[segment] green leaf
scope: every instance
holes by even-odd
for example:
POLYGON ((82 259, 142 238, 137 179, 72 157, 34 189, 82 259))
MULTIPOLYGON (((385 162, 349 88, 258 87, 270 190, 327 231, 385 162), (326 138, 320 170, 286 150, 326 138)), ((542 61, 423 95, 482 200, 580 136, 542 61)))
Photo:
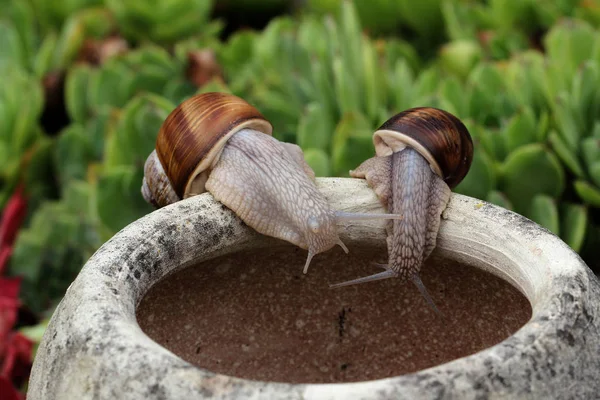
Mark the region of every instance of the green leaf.
POLYGON ((471 14, 469 9, 465 3, 450 1, 443 1, 441 4, 441 10, 446 26, 446 30, 449 38, 453 40, 468 39, 475 37, 476 33, 476 28, 474 23, 474 19, 471 14))
POLYGON ((501 161, 505 159, 508 153, 507 146, 507 139, 503 132, 497 129, 487 129, 481 126, 474 125, 472 130, 474 135, 478 138, 486 152, 491 155, 493 159, 501 161))
POLYGON ((154 148, 159 129, 167 116, 176 106, 162 97, 149 94, 142 94, 131 99, 122 112, 117 127, 106 141, 104 165, 108 168, 119 166, 135 166, 142 170, 145 160, 154 148))
POLYGON ((385 104, 385 98, 382 96, 386 93, 383 89, 382 75, 380 71, 380 66, 378 65, 376 52, 374 47, 367 38, 363 38, 363 72, 365 84, 365 94, 364 92, 365 109, 366 115, 372 120, 377 120, 380 104, 385 104))
POLYGON ((79 190, 87 184, 79 182, 75 185, 71 185, 63 191, 64 201, 45 201, 40 207, 36 208, 28 227, 24 228, 17 237, 11 262, 11 272, 24 277, 21 294, 23 299, 30 308, 36 312, 42 312, 63 296, 66 289, 78 273, 85 260, 91 256, 92 252, 100 246, 97 235, 94 235, 96 228, 89 212, 90 192, 79 190))
POLYGON ((172 43, 180 39, 201 33, 206 25, 212 10, 212 2, 199 0, 174 0, 167 2, 149 2, 110 0, 105 0, 106 5, 114 16, 121 32, 127 39, 134 41, 150 41, 162 43, 172 43))
POLYGON ((521 112, 513 116, 506 126, 504 133, 506 136, 508 152, 510 152, 524 145, 534 143, 536 140, 535 135, 536 125, 535 116, 532 110, 527 107, 521 112))
POLYGON ((559 216, 557 207, 553 198, 546 195, 538 195, 533 198, 530 209, 527 215, 532 220, 548 229, 556 235, 559 235, 559 216))
POLYGON ((536 138, 538 142, 544 142, 546 139, 549 133, 550 119, 549 115, 547 111, 543 111, 539 117, 536 129, 536 138))
MULTIPOLYGON (((444 28, 442 13, 440 9, 440 0, 424 0, 419 2, 409 1, 385 2, 384 4, 391 4, 395 6, 396 13, 390 12, 387 14, 392 14, 390 17, 395 15, 414 30, 427 39, 432 40, 436 37, 441 35, 444 28)), ((365 3, 365 6, 372 9, 371 2, 365 3)), ((377 15, 377 21, 382 18, 381 15, 377 15)))
POLYGON ((455 192, 481 199, 485 199, 489 192, 496 187, 496 177, 492 159, 483 151, 479 150, 474 152, 473 159, 470 170, 463 180, 454 190, 455 192))
POLYGON ((28 230, 21 230, 17 237, 11 259, 11 271, 13 274, 17 274, 30 281, 36 281, 40 275, 43 244, 43 240, 41 237, 39 232, 35 232, 30 229, 28 230))
POLYGON ((574 184, 575 189, 580 198, 586 203, 595 207, 600 207, 600 190, 589 183, 585 181, 581 180, 576 180, 574 184))
POLYGON ((92 160, 91 146, 89 138, 83 126, 75 123, 63 130, 57 139, 54 157, 60 183, 65 186, 70 180, 85 179, 88 165, 92 160))
POLYGON ((360 112, 360 94, 357 89, 357 78, 351 75, 351 72, 340 57, 336 57, 333 63, 334 85, 336 96, 339 106, 339 110, 341 114, 356 112, 360 112))
POLYGON ((133 95, 135 76, 140 76, 131 73, 123 64, 117 63, 111 63, 109 62, 104 64, 92 86, 89 89, 89 94, 94 110, 106 105, 122 108, 133 95))
POLYGON ((600 138, 592 137, 584 139, 581 143, 581 149, 584 161, 587 166, 591 166, 594 162, 600 161, 600 138))
POLYGON ((583 177, 584 175, 583 167, 581 165, 577 157, 568 147, 563 141, 561 137, 555 132, 557 131, 552 131, 549 135, 548 139, 554 151, 564 164, 578 177, 583 177))
POLYGON ((375 156, 372 140, 373 128, 364 115, 357 113, 349 113, 342 118, 334 131, 332 157, 332 164, 334 176, 348 176, 350 170, 355 168, 366 159, 375 156))
POLYGON ((105 141, 112 136, 117 128, 120 116, 120 110, 110 107, 100 107, 96 112, 94 117, 87 122, 85 126, 86 134, 88 138, 91 160, 95 161, 99 161, 103 159, 105 147, 105 141))
POLYGON ((205 84, 199 89, 189 81, 183 78, 175 78, 166 83, 164 88, 162 94, 168 100, 175 104, 183 102, 186 98, 190 97, 196 93, 210 91, 231 92, 224 82, 221 79, 213 78, 205 84))
POLYGON ((531 144, 521 147, 509 154, 501 167, 503 191, 515 206, 515 210, 522 214, 526 214, 534 197, 539 194, 545 194, 552 197, 557 197, 563 192, 565 184, 564 172, 557 158, 541 144, 531 144))
POLYGON ((109 10, 101 4, 103 0, 91 0, 98 5, 84 8, 74 13, 69 13, 69 18, 73 19, 83 27, 87 38, 92 38, 101 39, 106 37, 117 30, 113 16, 109 10))
POLYGON ((600 139, 600 123, 598 120, 594 125, 591 137, 595 138, 596 139, 600 139))
POLYGON ((405 63, 413 71, 417 71, 421 69, 422 62, 416 50, 408 41, 395 37, 388 37, 385 41, 385 60, 387 63, 387 69, 393 69, 397 63, 401 62, 405 63))
POLYGON ((451 113, 463 118, 469 116, 468 101, 461 83, 454 77, 449 77, 442 82, 440 90, 441 104, 441 108, 451 113))
POLYGON ((388 96, 393 100, 393 108, 399 110, 404 110, 410 108, 413 103, 413 98, 415 89, 414 74, 406 61, 400 59, 390 72, 390 77, 388 78, 389 92, 388 96))
POLYGON ((595 118, 598 105, 596 101, 598 94, 596 88, 598 84, 600 72, 597 64, 592 61, 586 61, 575 76, 574 75, 571 90, 571 95, 573 104, 573 108, 572 112, 576 115, 580 127, 588 127, 595 118))
POLYGON ((75 18, 69 18, 62 27, 55 48, 53 61, 49 67, 53 70, 59 70, 67 67, 75 58, 85 39, 85 27, 75 18))
POLYGON ((470 115, 482 124, 490 126, 499 126, 502 119, 514 114, 515 110, 514 100, 506 96, 507 89, 504 76, 499 66, 492 64, 484 63, 480 63, 473 69, 468 78, 468 83, 472 90, 469 105, 470 115))
POLYGON ((491 203, 499 206, 509 210, 513 210, 513 206, 508 198, 502 193, 498 191, 494 190, 487 195, 487 196, 486 200, 491 203))
POLYGON ((554 116, 558 126, 560 135, 564 139, 564 143, 573 151, 577 150, 578 143, 580 139, 582 127, 579 124, 571 110, 572 106, 571 100, 566 93, 562 93, 558 95, 557 94, 554 109, 553 107, 554 116))
POLYGON ((561 237, 574 251, 579 252, 583 246, 586 234, 587 222, 588 222, 587 211, 586 207, 578 204, 565 203, 561 208, 561 213, 562 217, 561 222, 561 237))
POLYGON ((0 21, 0 47, 2 50, 0 53, 0 69, 17 66, 22 67, 27 67, 27 60, 22 48, 17 31, 11 24, 5 21, 0 21))
POLYGON ((224 46, 217 49, 217 57, 221 63, 225 73, 230 79, 235 79, 240 72, 254 56, 253 52, 254 44, 257 36, 256 32, 243 30, 245 31, 235 31, 224 46))
POLYGON ((41 136, 29 149, 23 158, 28 160, 26 163, 22 163, 19 169, 19 177, 24 183, 27 189, 28 199, 28 210, 35 210, 43 202, 48 199, 57 197, 56 174, 54 169, 53 156, 55 149, 56 142, 45 136, 41 136))
POLYGON ((308 165, 312 168, 314 172, 317 177, 326 177, 330 176, 331 167, 330 166, 330 161, 329 157, 327 153, 321 149, 315 148, 309 148, 304 151, 304 157, 308 165))
POLYGON ((417 76, 415 81, 412 102, 417 104, 429 102, 431 98, 438 89, 442 80, 438 69, 434 67, 429 68, 424 70, 417 76))
POLYGON ((528 50, 514 55, 509 61, 505 71, 506 81, 509 91, 515 102, 521 106, 529 106, 537 113, 543 113, 548 106, 546 102, 546 94, 544 86, 546 60, 541 52, 532 50, 528 50))
POLYGON ((600 160, 591 164, 588 169, 589 174, 592 181, 597 187, 600 187, 600 160))
POLYGON ((567 20, 554 26, 547 34, 544 39, 544 44, 549 57, 553 61, 561 64, 561 68, 565 76, 571 77, 575 71, 593 52, 596 43, 596 36, 592 27, 588 24, 581 20, 567 20))
POLYGON ((482 59, 482 52, 481 48, 477 42, 470 40, 457 40, 444 45, 439 55, 439 61, 444 68, 461 79, 466 79, 467 77, 475 66, 482 59))
POLYGON ((65 98, 66 108, 71 119, 82 124, 88 117, 89 112, 88 99, 88 89, 92 72, 91 67, 84 64, 80 64, 71 68, 68 73, 65 85, 65 98))
POLYGON ((35 57, 34 65, 34 69, 35 75, 38 79, 42 79, 44 75, 51 71, 54 53, 57 43, 58 37, 52 32, 44 38, 44 39, 35 57))
MULTIPOLYGON (((361 36, 361 27, 356 8, 352 2, 343 1, 341 5, 339 32, 341 39, 339 43, 342 57, 340 62, 334 61, 334 72, 335 74, 336 64, 341 62, 344 67, 344 71, 347 71, 347 75, 353 83, 353 88, 358 96, 364 96, 364 75, 362 59, 364 55, 362 46, 363 42, 361 36)), ((354 109, 342 109, 342 113, 354 110, 359 110, 359 108, 354 109)), ((360 99, 356 99, 358 104, 360 104, 360 99)), ((342 81, 346 81, 344 77, 342 81)))
MULTIPOLYGON (((15 62, 22 62, 22 66, 28 69, 33 68, 31 63, 37 50, 38 42, 38 33, 36 17, 34 11, 29 2, 10 2, 4 2, 0 16, 0 18, 14 29, 18 42, 20 56, 20 60, 15 62)), ((0 44, 0 47, 3 51, 3 55, 10 54, 4 46, 0 44)), ((0 59, 4 58, 0 55, 0 59)))
POLYGON ((298 126, 297 143, 303 149, 313 148, 328 151, 333 133, 333 122, 323 107, 320 104, 312 103, 307 106, 304 114, 301 118, 298 126))
POLYGON ((339 116, 336 96, 333 83, 332 72, 331 70, 319 62, 312 62, 312 74, 314 78, 317 100, 321 105, 331 120, 337 120, 339 116))
POLYGON ((100 176, 98 181, 97 204, 97 211, 100 219, 105 226, 114 234, 137 219, 152 211, 151 207, 143 198, 140 191, 143 174, 143 170, 137 169, 127 166, 122 166, 118 167, 113 167, 104 171, 100 176))

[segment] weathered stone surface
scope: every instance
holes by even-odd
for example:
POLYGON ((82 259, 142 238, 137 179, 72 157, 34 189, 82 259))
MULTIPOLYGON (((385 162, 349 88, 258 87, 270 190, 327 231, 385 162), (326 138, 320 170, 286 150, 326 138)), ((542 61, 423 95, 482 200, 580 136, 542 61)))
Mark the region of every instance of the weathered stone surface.
MULTIPOLYGON (((292 385, 244 380, 216 374, 194 367, 152 341, 140 329, 135 318, 135 308, 149 287, 167 275, 188 265, 236 250, 272 244, 274 240, 254 233, 227 209, 205 194, 175 204, 152 213, 128 226, 101 247, 86 264, 54 314, 36 355, 27 399, 193 399, 208 398, 231 399, 257 398, 274 399, 376 399, 589 398, 595 398, 600 390, 600 283, 577 255, 556 236, 523 217, 487 203, 455 194, 443 215, 437 251, 455 259, 467 261, 510 280, 523 291, 532 304, 533 317, 525 326, 506 340, 482 352, 412 374, 380 380, 348 384, 292 385)), ((382 211, 374 195, 362 180, 325 178, 317 182, 335 208, 340 210, 382 211)), ((381 242, 385 237, 382 220, 341 223, 341 238, 347 244, 381 242)))

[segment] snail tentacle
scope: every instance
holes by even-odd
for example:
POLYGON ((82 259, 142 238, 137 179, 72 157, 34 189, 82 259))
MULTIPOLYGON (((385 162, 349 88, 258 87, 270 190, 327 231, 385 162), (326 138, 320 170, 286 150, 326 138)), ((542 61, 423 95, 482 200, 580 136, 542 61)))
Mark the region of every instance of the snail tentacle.
POLYGON ((413 282, 420 292, 421 294, 428 304, 438 316, 443 316, 443 314, 438 308, 435 304, 433 300, 428 292, 419 275, 416 273, 411 276, 412 283, 413 282))
POLYGON ((378 219, 395 220, 399 220, 403 219, 403 216, 399 214, 390 214, 384 213, 380 214, 347 212, 339 211, 335 211, 335 215, 338 221, 351 220, 359 220, 378 219))
POLYGON ((313 257, 314 257, 315 253, 309 250, 306 262, 305 261, 305 265, 303 269, 303 274, 307 274, 309 266, 311 262, 313 257))
POLYGON ((345 286, 349 286, 359 284, 376 281, 391 278, 397 277, 398 275, 397 273, 390 269, 385 270, 385 271, 368 276, 355 279, 335 284, 328 286, 331 288, 336 288, 345 286))

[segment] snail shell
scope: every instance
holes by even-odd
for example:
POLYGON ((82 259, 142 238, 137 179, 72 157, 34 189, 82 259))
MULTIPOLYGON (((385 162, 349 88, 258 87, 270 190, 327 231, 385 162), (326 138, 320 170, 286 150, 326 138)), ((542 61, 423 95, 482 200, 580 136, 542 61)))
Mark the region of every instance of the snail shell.
POLYGON ((250 129, 272 136, 273 127, 258 110, 239 97, 227 93, 211 92, 193 96, 176 107, 168 116, 159 130, 155 149, 148 158, 145 165, 145 175, 142 192, 145 199, 156 206, 162 207, 184 198, 203 193, 209 173, 219 159, 225 145, 234 134, 244 129, 250 129))
POLYGON ((473 143, 470 135, 464 124, 455 116, 445 111, 430 107, 419 107, 406 110, 394 116, 388 120, 374 133, 373 140, 377 156, 388 156, 407 147, 413 148, 427 160, 435 173, 442 178, 451 189, 457 186, 464 178, 468 172, 472 162, 473 152, 473 143))

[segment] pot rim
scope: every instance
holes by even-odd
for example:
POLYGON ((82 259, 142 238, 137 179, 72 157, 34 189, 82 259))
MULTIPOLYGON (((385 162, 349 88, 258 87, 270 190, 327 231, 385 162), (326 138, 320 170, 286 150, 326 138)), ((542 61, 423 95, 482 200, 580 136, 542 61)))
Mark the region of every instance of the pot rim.
MULTIPOLYGON (((597 361, 593 355, 600 351, 597 320, 598 306, 592 294, 599 292, 597 279, 577 254, 555 235, 521 215, 480 200, 454 193, 442 217, 436 252, 489 271, 508 280, 525 294, 532 306, 532 318, 515 333, 500 343, 473 354, 406 375, 353 383, 293 384, 254 381, 213 373, 190 364, 159 345, 142 332, 136 320, 135 309, 149 288, 167 276, 192 264, 230 253, 282 242, 259 234, 246 226, 228 209, 206 193, 157 210, 130 224, 105 243, 86 263, 54 313, 37 351, 28 388, 28 399, 53 398, 69 393, 69 398, 114 398, 112 390, 119 389, 119 398, 203 398, 213 396, 221 398, 298 398, 311 399, 388 398, 435 398, 452 395, 471 397, 480 394, 498 393, 514 395, 545 394, 551 397, 571 386, 575 373, 588 375, 577 377, 578 388, 570 388, 568 393, 593 393, 600 388, 596 374, 581 372, 597 361)), ((385 212, 364 180, 351 178, 317 178, 317 184, 335 209, 346 211, 385 212)), ((375 244, 385 240, 384 220, 344 222, 340 224, 340 237, 349 247, 356 243, 375 244)))

